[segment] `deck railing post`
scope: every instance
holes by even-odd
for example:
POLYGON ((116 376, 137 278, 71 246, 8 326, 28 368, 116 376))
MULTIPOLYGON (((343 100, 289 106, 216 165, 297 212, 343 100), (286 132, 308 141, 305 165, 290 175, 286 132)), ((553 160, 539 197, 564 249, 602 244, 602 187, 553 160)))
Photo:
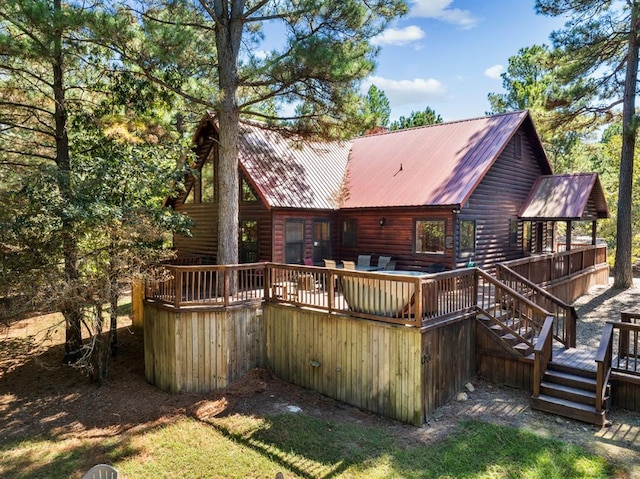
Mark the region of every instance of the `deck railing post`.
POLYGON ((169 268, 173 272, 174 278, 174 305, 176 308, 180 307, 182 299, 183 280, 182 273, 178 268, 169 268))
POLYGON ((416 278, 415 283, 415 296, 416 300, 414 301, 415 307, 414 318, 416 326, 420 326, 422 322, 423 308, 424 295, 423 294, 423 284, 421 278, 416 278))

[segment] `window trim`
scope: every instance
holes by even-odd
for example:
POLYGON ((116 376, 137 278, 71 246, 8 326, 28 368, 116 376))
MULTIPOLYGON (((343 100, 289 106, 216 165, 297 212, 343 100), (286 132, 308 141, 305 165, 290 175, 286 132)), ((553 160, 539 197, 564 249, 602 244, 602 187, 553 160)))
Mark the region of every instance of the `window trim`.
POLYGON ((413 254, 424 255, 431 255, 442 256, 446 255, 446 244, 447 222, 446 218, 415 218, 413 224, 413 254), (442 238, 441 240, 442 250, 434 251, 419 251, 417 245, 418 247, 418 224, 421 223, 427 223, 425 222, 442 223, 442 238))
POLYGON ((284 244, 283 253, 284 258, 283 259, 286 264, 302 264, 304 259, 305 249, 305 232, 306 224, 304 218, 296 218, 293 217, 284 219, 283 228, 284 228, 283 235, 284 244), (287 241, 287 224, 297 223, 301 226, 302 236, 300 240, 296 241, 287 241), (301 246, 301 252, 300 257, 297 263, 287 263, 287 252, 289 244, 295 244, 301 246))
POLYGON ((475 254, 477 246, 477 223, 475 219, 461 219, 459 223, 459 249, 461 257, 467 256, 475 254), (472 244, 471 248, 467 248, 463 247, 463 223, 469 223, 473 225, 473 233, 472 244))

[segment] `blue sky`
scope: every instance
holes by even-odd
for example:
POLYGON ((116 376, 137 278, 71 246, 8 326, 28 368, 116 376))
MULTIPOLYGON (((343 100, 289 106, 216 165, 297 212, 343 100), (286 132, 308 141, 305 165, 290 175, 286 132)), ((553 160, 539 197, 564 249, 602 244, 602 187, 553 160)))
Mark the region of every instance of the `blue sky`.
POLYGON ((516 55, 520 48, 536 44, 549 43, 549 33, 563 25, 565 20, 535 14, 533 0, 410 0, 410 13, 390 27, 374 41, 381 48, 376 73, 363 84, 364 94, 372 82, 386 93, 391 105, 391 120, 431 107, 447 121, 482 116, 489 110, 487 94, 503 92, 501 74, 507 66, 509 57, 516 55))

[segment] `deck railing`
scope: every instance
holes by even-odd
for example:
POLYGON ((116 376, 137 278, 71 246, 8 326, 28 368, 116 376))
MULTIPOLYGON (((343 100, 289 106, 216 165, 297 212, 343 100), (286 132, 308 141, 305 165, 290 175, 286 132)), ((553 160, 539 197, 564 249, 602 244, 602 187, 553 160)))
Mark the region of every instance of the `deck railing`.
POLYGON ((578 249, 562 252, 531 256, 521 259, 501 263, 508 268, 538 285, 545 285, 557 281, 593 267, 606 263, 607 253, 607 246, 597 245, 599 246, 582 247, 578 249))
POLYGON ((539 337, 535 345, 534 350, 533 386, 533 397, 540 397, 542 379, 549 363, 552 361, 553 355, 553 317, 548 317, 545 321, 539 337))
POLYGON ((596 365, 596 390, 595 407, 598 412, 603 411, 606 407, 607 390, 612 368, 612 358, 614 330, 614 324, 608 321, 604 326, 600 343, 595 359, 596 365))
POLYGON ((576 347, 576 327, 578 316, 575 308, 549 293, 545 290, 510 268, 503 264, 498 264, 496 267, 496 274, 499 280, 511 288, 551 313, 554 319, 552 332, 555 339, 561 343, 568 347, 576 347))
POLYGON ((437 274, 412 275, 392 274, 381 272, 368 272, 318 267, 275 264, 270 263, 267 267, 266 301, 293 304, 297 306, 323 310, 333 313, 343 313, 360 318, 416 326, 420 326, 431 320, 442 320, 472 311, 476 305, 476 274, 474 269, 466 269, 437 274))
POLYGON ((501 326, 502 330, 512 334, 519 342, 525 355, 532 351, 541 333, 546 318, 552 315, 543 308, 483 271, 477 270, 478 293, 477 306, 480 311, 495 323, 501 326))
POLYGON ((163 278, 152 280, 147 280, 145 284, 145 297, 177 308, 184 307, 209 306, 230 306, 247 302, 253 300, 263 299, 266 264, 261 262, 256 264, 179 266, 171 265, 165 266, 165 274, 163 278))

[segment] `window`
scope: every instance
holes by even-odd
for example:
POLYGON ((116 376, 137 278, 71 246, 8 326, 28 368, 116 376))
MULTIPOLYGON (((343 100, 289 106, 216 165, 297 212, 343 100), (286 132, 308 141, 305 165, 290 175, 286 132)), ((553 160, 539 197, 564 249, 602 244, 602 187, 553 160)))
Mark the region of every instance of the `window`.
POLYGON ((242 178, 241 187, 241 202, 253 202, 257 201, 257 197, 253 191, 253 190, 245 178, 242 178))
POLYGON ((285 222, 285 263, 303 264, 304 246, 304 221, 300 219, 287 219, 285 222))
POLYGON ((521 159, 522 157, 522 143, 523 141, 522 134, 518 133, 514 136, 514 155, 516 159, 521 159))
POLYGON ((214 170, 212 160, 211 162, 209 158, 204 164, 202 168, 200 176, 201 198, 201 203, 209 203, 214 202, 214 170))
POLYGON ((357 221, 354 219, 350 219, 342 221, 342 245, 345 247, 356 247, 356 237, 357 221))
POLYGON ((192 181, 184 201, 185 204, 203 203, 211 203, 215 201, 215 190, 214 185, 215 179, 213 162, 208 158, 199 170, 194 172, 192 176, 192 181))
POLYGON ((476 244, 476 222, 473 220, 460 220, 460 253, 471 253, 475 252, 476 244))
POLYGON ((514 247, 514 248, 518 246, 518 221, 515 217, 510 220, 509 229, 509 243, 510 247, 514 247))
POLYGON ((425 253, 444 254, 445 250, 445 220, 418 220, 415 224, 415 253, 425 253))
POLYGON ((258 261, 258 222, 254 220, 242 220, 240 227, 240 263, 252 263, 258 261))
POLYGON ((527 253, 532 251, 532 224, 529 222, 525 222, 523 225, 523 251, 527 253))

